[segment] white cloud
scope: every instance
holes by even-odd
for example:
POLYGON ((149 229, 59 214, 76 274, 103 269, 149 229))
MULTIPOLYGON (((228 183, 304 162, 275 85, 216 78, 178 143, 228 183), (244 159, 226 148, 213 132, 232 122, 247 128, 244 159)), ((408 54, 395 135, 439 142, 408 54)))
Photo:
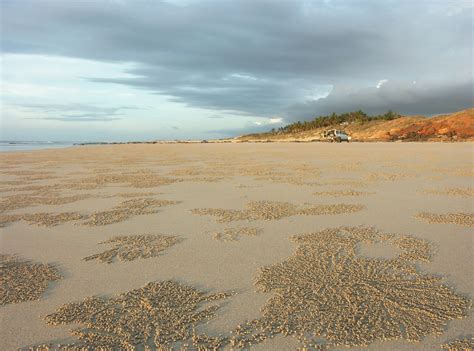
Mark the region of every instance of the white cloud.
POLYGON ((284 118, 279 117, 269 118, 269 123, 267 124, 279 124, 284 122, 283 119, 284 118))
POLYGON ((253 123, 258 126, 271 125, 278 124, 282 124, 284 123, 284 119, 280 117, 272 117, 274 118, 270 118, 262 119, 258 121, 254 121, 253 123))
POLYGON ((234 73, 230 75, 230 77, 235 78, 246 80, 253 80, 255 81, 259 79, 254 76, 245 74, 234 73))
POLYGON ((381 81, 380 79, 376 86, 377 90, 378 89, 383 85, 389 81, 386 79, 382 79, 381 81))

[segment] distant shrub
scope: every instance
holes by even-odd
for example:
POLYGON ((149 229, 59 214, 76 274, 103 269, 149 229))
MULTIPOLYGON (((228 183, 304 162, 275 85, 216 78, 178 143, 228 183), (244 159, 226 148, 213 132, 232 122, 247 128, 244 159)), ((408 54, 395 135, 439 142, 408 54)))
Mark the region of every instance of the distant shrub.
POLYGON ((383 114, 370 116, 360 110, 357 111, 339 114, 333 113, 327 116, 319 116, 309 121, 299 121, 277 129, 279 130, 272 129, 271 134, 278 134, 295 133, 305 131, 332 126, 344 123, 344 122, 362 124, 370 121, 379 120, 392 120, 401 117, 399 114, 390 110, 383 114))

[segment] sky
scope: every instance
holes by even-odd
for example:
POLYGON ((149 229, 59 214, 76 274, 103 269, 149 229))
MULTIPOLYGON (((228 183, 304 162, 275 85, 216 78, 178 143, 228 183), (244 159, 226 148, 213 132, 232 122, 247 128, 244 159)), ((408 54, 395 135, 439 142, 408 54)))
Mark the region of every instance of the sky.
POLYGON ((295 121, 311 119, 317 116, 361 109, 370 114, 383 113, 390 109, 402 114, 432 115, 457 111, 473 106, 473 2, 469 0, 392 0, 357 1, 262 0, 67 0, 1 0, 0 52, 1 56, 1 99, 0 140, 105 141, 199 139, 221 138, 276 128, 295 121))

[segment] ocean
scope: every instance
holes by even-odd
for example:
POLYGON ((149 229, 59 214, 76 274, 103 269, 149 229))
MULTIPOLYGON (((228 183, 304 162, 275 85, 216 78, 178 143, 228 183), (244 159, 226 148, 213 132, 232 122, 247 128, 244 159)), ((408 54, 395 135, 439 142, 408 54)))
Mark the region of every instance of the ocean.
POLYGON ((13 151, 21 151, 36 150, 52 148, 62 148, 71 146, 74 144, 71 142, 53 142, 31 141, 0 141, 0 152, 13 151))

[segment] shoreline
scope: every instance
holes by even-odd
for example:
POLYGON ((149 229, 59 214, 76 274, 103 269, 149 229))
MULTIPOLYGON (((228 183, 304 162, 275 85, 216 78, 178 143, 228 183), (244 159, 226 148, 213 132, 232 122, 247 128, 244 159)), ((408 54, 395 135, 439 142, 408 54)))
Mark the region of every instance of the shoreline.
MULTIPOLYGON (((225 140, 201 140, 165 141, 128 142, 107 142, 75 143, 59 146, 50 146, 12 150, 0 150, 0 154, 17 153, 35 152, 47 150, 61 150, 82 147, 87 147, 129 145, 171 145, 184 144, 188 145, 207 144, 338 144, 321 140, 239 140, 227 139, 225 140)), ((351 140, 348 144, 431 144, 455 144, 472 143, 474 140, 427 140, 423 141, 407 140, 385 141, 387 140, 351 140)), ((345 142, 340 144, 346 144, 345 142)))

